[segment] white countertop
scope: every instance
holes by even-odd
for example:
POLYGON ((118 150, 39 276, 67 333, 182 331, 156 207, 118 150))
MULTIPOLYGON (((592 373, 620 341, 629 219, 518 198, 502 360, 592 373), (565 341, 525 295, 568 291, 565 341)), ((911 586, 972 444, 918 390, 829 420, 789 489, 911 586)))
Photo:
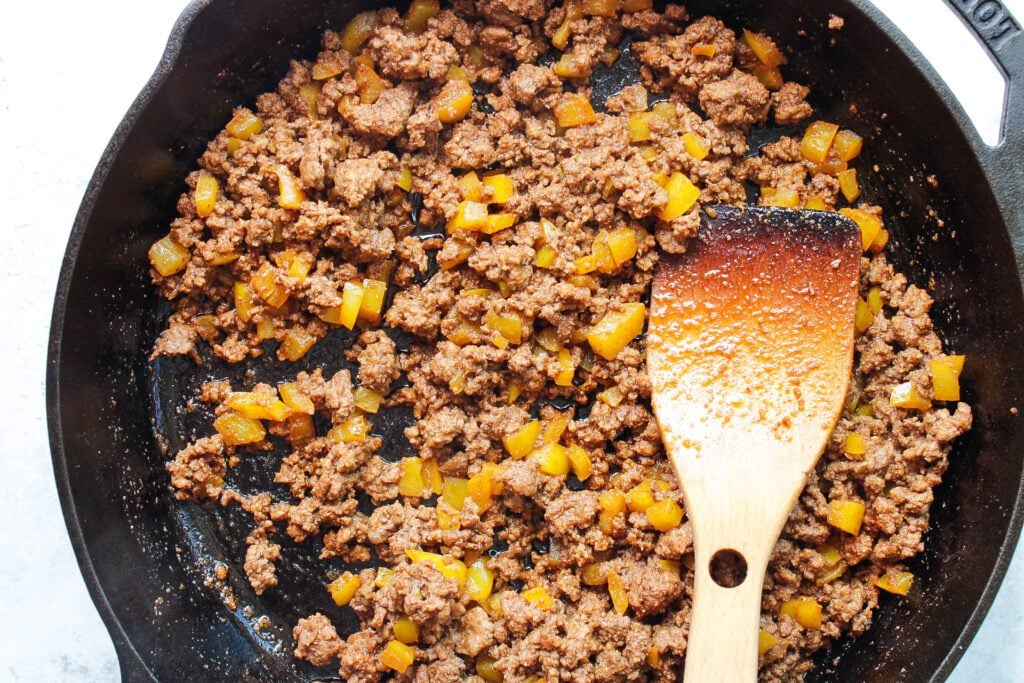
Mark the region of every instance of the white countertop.
MULTIPOLYGON (((44 383, 46 345, 53 294, 70 226, 89 178, 113 130, 159 60, 165 40, 185 0, 95 0, 91 2, 6 2, 0 27, 0 285, 0 348, 5 349, 0 362, 0 496, 15 512, 0 516, 0 681, 116 681, 120 676, 112 645, 83 585, 65 529, 55 490, 46 433, 44 383)), ((913 38, 952 86, 987 139, 999 128, 999 78, 948 8, 937 0, 876 0, 878 4, 913 38)), ((982 628, 950 680, 959 683, 1024 681, 1024 554, 1018 549, 1011 570, 982 628)), ((1003 0, 1016 16, 1024 20, 1024 0, 1003 0)))

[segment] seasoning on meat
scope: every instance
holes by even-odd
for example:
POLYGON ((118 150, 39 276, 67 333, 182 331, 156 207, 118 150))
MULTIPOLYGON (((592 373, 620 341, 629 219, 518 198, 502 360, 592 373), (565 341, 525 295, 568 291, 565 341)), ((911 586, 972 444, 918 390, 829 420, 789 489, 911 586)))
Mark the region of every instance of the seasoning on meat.
POLYGON ((178 216, 150 252, 154 282, 174 310, 152 353, 239 363, 275 348, 278 361, 308 363, 311 352, 348 345, 310 371, 285 371, 278 385, 262 384, 256 367, 247 387, 209 381, 199 394, 219 426, 178 451, 166 467, 177 498, 240 506, 253 520, 243 567, 256 594, 277 590, 281 542, 322 542, 321 556, 362 568, 340 576, 324 568, 324 610, 354 609, 360 627, 340 633, 323 612, 299 619, 293 630, 295 656, 354 681, 409 680, 676 680, 682 671, 693 588, 693 532, 653 414, 644 357, 645 298, 659 254, 684 252, 704 206, 747 201, 748 188, 766 205, 844 211, 860 224, 863 240, 854 376, 844 412, 784 529, 768 569, 761 614, 761 680, 792 681, 809 668, 813 652, 868 628, 883 593, 900 596, 915 588, 903 562, 921 552, 934 491, 947 467, 951 442, 971 427, 971 408, 958 400, 963 357, 946 355, 929 316, 931 297, 888 265, 885 220, 877 206, 856 202, 860 135, 819 120, 801 137, 778 136, 751 155, 746 136, 753 127, 811 121, 808 87, 784 80, 786 53, 771 37, 669 4, 662 14, 644 0, 548 3, 543 0, 461 0, 450 10, 431 0, 414 0, 406 17, 389 8, 360 14, 340 33, 327 31, 315 61, 295 60, 278 88, 241 109, 211 142, 178 202, 178 216), (256 450, 275 460, 281 493, 244 494, 232 482, 233 467, 256 450), (639 81, 601 103, 588 84, 589 73, 627 57, 639 64, 639 81), (375 433, 385 425, 416 451, 402 458, 375 433))

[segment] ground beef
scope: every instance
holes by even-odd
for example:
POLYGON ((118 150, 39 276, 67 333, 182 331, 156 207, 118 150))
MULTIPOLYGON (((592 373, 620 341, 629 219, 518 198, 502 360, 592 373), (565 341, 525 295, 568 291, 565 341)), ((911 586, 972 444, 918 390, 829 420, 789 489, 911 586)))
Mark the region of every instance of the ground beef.
POLYGON ((716 18, 703 17, 688 25, 680 35, 666 33, 636 44, 636 56, 659 77, 653 84, 657 87, 677 91, 685 102, 692 102, 698 92, 706 85, 725 78, 733 70, 735 46, 735 33, 716 18), (692 51, 696 44, 713 45, 716 53, 711 58, 694 55, 692 51))
POLYGON ((805 99, 809 93, 808 88, 794 82, 787 82, 777 91, 770 95, 776 123, 780 125, 788 125, 800 122, 811 115, 812 109, 805 99))
POLYGON ((412 564, 407 571, 397 573, 395 582, 392 589, 400 601, 399 611, 420 625, 429 628, 433 626, 446 624, 463 613, 464 609, 459 603, 460 587, 456 580, 442 575, 436 569, 418 564, 412 564))
MULTIPOLYGON (((457 0, 414 33, 395 9, 380 9, 366 42, 350 55, 339 32, 327 31, 315 62, 295 60, 276 92, 261 95, 213 140, 188 178, 167 238, 189 257, 152 278, 174 309, 152 353, 239 363, 274 349, 279 361, 319 359, 308 373, 253 363, 241 387, 222 380, 206 382, 189 410, 209 410, 218 432, 179 447, 166 467, 177 499, 237 506, 252 519, 243 568, 256 594, 276 590, 283 542, 320 544, 320 558, 351 567, 358 627, 339 634, 326 610, 298 620, 293 632, 295 657, 336 670, 343 680, 371 683, 393 676, 380 657, 403 619, 419 628, 414 664, 401 680, 462 682, 489 665, 507 680, 672 681, 683 671, 693 587, 693 531, 690 522, 658 532, 635 500, 621 514, 605 514, 610 499, 648 487, 653 499, 684 503, 651 409, 642 335, 609 360, 595 354, 586 333, 608 313, 645 299, 660 255, 685 251, 706 205, 745 202, 749 187, 769 203, 781 189, 834 210, 845 205, 835 173, 848 165, 869 172, 860 159, 811 164, 801 154, 799 138, 778 135, 751 153, 746 135, 769 121, 788 126, 810 118, 809 89, 762 65, 736 27, 712 17, 689 18, 680 4, 607 17, 578 15, 542 0, 457 0), (586 73, 611 60, 628 30, 639 79, 596 106, 593 123, 568 127, 555 121, 561 107, 594 96, 586 80, 541 57, 557 42, 569 65, 586 73), (666 221, 668 178, 683 174, 700 192, 692 207, 666 221), (235 466, 247 459, 272 464, 273 495, 234 480, 235 466), (486 206, 487 230, 457 229, 460 216, 486 206), (465 77, 474 91, 440 118, 438 109, 465 77), (197 206, 192 193, 211 176, 219 189, 213 206, 197 206), (624 614, 615 608, 608 587, 613 572, 628 598, 624 614), (484 567, 494 586, 472 597, 484 567), (261 124, 241 133, 236 124, 252 117, 261 124)), ((922 551, 934 490, 946 470, 952 442, 972 425, 969 405, 936 400, 929 367, 945 353, 929 314, 932 297, 890 266, 882 240, 866 250, 859 276, 863 310, 847 404, 777 543, 766 576, 760 627, 780 640, 760 658, 761 680, 797 681, 815 652, 844 636, 863 634, 882 600, 876 581, 922 551), (829 503, 838 500, 862 504, 866 513, 857 535, 829 525, 829 503), (823 608, 821 628, 806 628, 780 610, 795 598, 812 598, 823 608), (908 382, 933 405, 912 411, 889 405, 894 387, 908 382), (864 454, 846 452, 850 434, 864 439, 864 454)), ((879 207, 862 203, 856 208, 885 222, 879 207)), ((323 584, 337 578, 324 562, 323 584)))
POLYGON ((179 451, 172 462, 168 463, 167 468, 178 499, 196 499, 206 497, 215 499, 221 494, 223 481, 227 468, 224 455, 225 448, 222 437, 218 434, 213 436, 201 438, 179 451))
POLYGON ((345 109, 343 116, 355 132, 376 136, 386 139, 394 138, 403 132, 405 124, 411 116, 415 101, 415 92, 409 87, 404 85, 391 89, 385 90, 373 104, 355 104, 345 109))
POLYGON ((650 615, 661 614, 683 593, 684 585, 679 575, 674 572, 666 571, 661 567, 647 563, 636 562, 634 563, 625 563, 621 573, 625 589, 629 599, 629 604, 639 618, 643 618, 650 615))
POLYGON ((277 585, 276 568, 274 563, 280 558, 281 546, 272 542, 261 535, 249 538, 244 564, 244 570, 255 592, 260 595, 269 588, 277 585))
POLYGON ((382 330, 369 330, 360 335, 359 344, 362 348, 357 355, 357 361, 359 366, 357 377, 360 384, 382 393, 387 393, 391 383, 400 376, 395 344, 382 330))
POLYGON ((341 421, 351 413, 354 407, 354 400, 350 373, 346 370, 340 370, 329 380, 323 384, 323 401, 327 409, 331 411, 337 422, 341 421))
POLYGON ((300 659, 304 659, 316 666, 324 666, 336 659, 342 647, 342 643, 335 628, 327 617, 318 612, 309 617, 299 619, 293 631, 293 636, 295 643, 294 656, 300 659))
POLYGON ((191 325, 172 322, 161 334, 156 343, 150 359, 160 356, 181 355, 193 355, 198 337, 196 329, 191 325))
POLYGON ((550 69, 530 64, 522 64, 508 76, 507 93, 518 103, 524 105, 530 105, 539 93, 548 88, 556 87, 561 84, 559 80, 550 69))
POLYGON ((337 164, 334 176, 334 195, 339 198, 350 208, 357 208, 368 198, 375 194, 389 167, 393 167, 395 161, 394 156, 388 153, 380 153, 380 158, 354 159, 347 159, 337 164))
POLYGON ((729 76, 721 80, 709 83, 701 88, 698 97, 701 107, 718 126, 736 126, 744 128, 763 123, 767 115, 770 98, 769 91, 754 76, 739 70, 733 70, 729 76))

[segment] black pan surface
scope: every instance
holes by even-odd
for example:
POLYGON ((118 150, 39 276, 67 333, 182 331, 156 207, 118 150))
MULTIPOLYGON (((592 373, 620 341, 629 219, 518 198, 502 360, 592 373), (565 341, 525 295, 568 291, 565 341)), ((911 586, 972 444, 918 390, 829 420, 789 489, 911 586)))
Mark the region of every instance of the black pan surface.
MULTIPOLYGON (((323 28, 341 28, 350 16, 374 3, 333 1, 203 0, 192 4, 174 29, 165 59, 115 135, 86 193, 69 245, 54 310, 48 382, 51 443, 65 516, 87 583, 117 646, 125 680, 320 680, 336 678, 336 672, 312 668, 291 658, 290 629, 297 619, 319 609, 342 629, 356 627, 353 613, 330 603, 323 590, 326 572, 352 567, 320 561, 318 541, 284 545, 279 587, 255 597, 240 566, 251 521, 239 509, 174 502, 163 466, 169 454, 209 430, 211 415, 200 407, 186 408, 207 378, 230 378, 234 387, 281 379, 320 366, 329 374, 346 365, 342 353, 354 334, 336 330, 297 364, 280 364, 269 356, 241 366, 166 357, 150 364, 146 359, 168 311, 150 287, 145 250, 174 217, 175 202, 198 155, 236 106, 275 86, 293 56, 314 57, 323 28), (213 580, 217 562, 232 568, 226 583, 213 580)), ((824 652, 807 680, 876 681, 942 679, 949 673, 979 624, 1003 574, 1021 524, 1021 481, 1024 417, 1011 411, 1024 408, 1024 309, 1020 264, 1024 262, 1024 217, 1014 198, 1023 196, 1024 102, 1020 97, 1024 52, 1021 38, 996 31, 974 2, 953 2, 1012 75, 1006 141, 994 151, 980 142, 957 103, 912 46, 865 1, 816 0, 763 3, 706 0, 687 4, 691 15, 715 14, 734 27, 755 26, 777 35, 792 54, 786 77, 810 84, 819 115, 865 134, 865 160, 877 164, 865 197, 884 206, 893 236, 890 258, 937 298, 934 313, 945 342, 971 356, 964 397, 975 407, 975 429, 957 444, 945 482, 938 491, 925 553, 913 568, 921 586, 908 599, 883 602, 870 633, 824 652), (842 32, 825 29, 829 11, 847 19, 842 32)), ((280 452, 247 456, 227 481, 243 492, 266 490, 288 497, 272 480, 280 452)), ((413 454, 401 431, 411 416, 396 410, 375 422, 389 458, 413 454)), ((635 64, 625 55, 613 69, 595 73, 595 101, 635 80, 635 64)))

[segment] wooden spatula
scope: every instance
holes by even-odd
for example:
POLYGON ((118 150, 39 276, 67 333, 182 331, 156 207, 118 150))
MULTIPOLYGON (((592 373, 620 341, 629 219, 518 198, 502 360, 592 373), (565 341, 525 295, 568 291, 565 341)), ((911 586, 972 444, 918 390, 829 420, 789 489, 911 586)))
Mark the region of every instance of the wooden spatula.
POLYGON ((722 207, 708 213, 685 255, 660 261, 654 276, 647 347, 653 406, 669 456, 677 472, 695 537, 695 591, 686 656, 685 680, 689 683, 756 681, 759 617, 765 568, 786 519, 840 414, 851 372, 861 239, 856 225, 838 213, 801 212, 778 209, 722 207), (711 573, 712 563, 732 566, 734 584, 745 565, 745 580, 730 588, 717 584, 711 573))

